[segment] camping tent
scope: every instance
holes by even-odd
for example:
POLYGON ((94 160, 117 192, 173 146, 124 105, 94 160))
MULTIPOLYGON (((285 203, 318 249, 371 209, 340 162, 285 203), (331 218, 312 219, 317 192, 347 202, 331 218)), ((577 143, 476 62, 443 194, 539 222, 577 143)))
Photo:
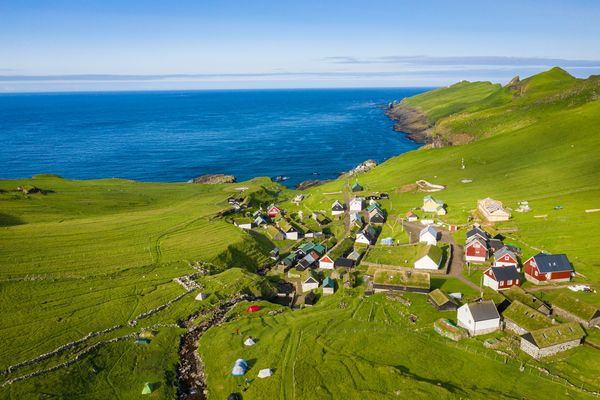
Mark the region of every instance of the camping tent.
POLYGON ((249 312, 256 312, 261 310, 260 306, 256 305, 252 305, 247 308, 248 313, 249 312))
POLYGON ((153 390, 152 388, 152 384, 148 382, 147 381, 144 385, 143 389, 141 393, 142 394, 151 394, 153 390))
POLYGON ((195 300, 199 300, 200 301, 205 300, 207 296, 206 295, 204 292, 200 292, 195 298, 195 300))
POLYGON ((247 346, 251 346, 255 345, 255 341, 251 338, 247 338, 244 342, 244 345, 247 346))
POLYGON ((258 378, 264 378, 272 376, 272 372, 270 368, 269 370, 268 368, 266 369, 261 369, 258 374, 258 378))
POLYGON ((232 375, 235 376, 241 376, 245 375, 248 366, 245 360, 241 359, 236 360, 236 361, 232 370, 232 375))

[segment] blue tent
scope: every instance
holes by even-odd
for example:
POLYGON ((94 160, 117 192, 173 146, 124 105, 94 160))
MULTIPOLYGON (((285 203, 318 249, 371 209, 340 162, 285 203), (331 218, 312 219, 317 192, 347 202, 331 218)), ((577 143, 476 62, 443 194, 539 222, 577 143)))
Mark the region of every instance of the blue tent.
POLYGON ((236 361, 232 370, 232 375, 235 376, 241 376, 245 375, 248 366, 245 360, 241 359, 236 360, 236 361))

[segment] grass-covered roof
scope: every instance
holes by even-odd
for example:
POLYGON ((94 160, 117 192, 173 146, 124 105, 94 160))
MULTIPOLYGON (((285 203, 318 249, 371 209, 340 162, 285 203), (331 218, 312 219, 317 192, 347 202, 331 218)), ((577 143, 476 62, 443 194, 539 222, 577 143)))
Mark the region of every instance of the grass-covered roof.
POLYGON ((391 270, 378 270, 374 275, 373 283, 378 284, 396 286, 404 286, 418 288, 430 288, 430 277, 429 273, 417 271, 391 270))
POLYGON ((595 317, 599 312, 598 308, 590 304, 580 300, 579 299, 565 294, 562 294, 552 301, 552 305, 560 308, 578 317, 588 321, 595 317))
POLYGON ((543 348, 552 346, 583 338, 585 334, 583 330, 579 324, 574 322, 569 322, 540 329, 530 332, 530 335, 534 342, 539 348, 543 348))
POLYGON ((503 313, 504 318, 513 322, 522 328, 528 331, 531 331, 551 326, 552 324, 551 320, 546 316, 515 299, 503 313))

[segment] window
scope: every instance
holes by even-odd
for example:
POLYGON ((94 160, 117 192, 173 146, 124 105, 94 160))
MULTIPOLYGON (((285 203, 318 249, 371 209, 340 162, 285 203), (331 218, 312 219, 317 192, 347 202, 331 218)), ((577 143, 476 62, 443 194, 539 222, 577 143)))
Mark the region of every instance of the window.
POLYGON ((512 285, 513 281, 512 280, 508 280, 507 283, 507 285, 512 285))
POLYGON ((504 281, 499 281, 499 285, 502 286, 504 285, 504 281))

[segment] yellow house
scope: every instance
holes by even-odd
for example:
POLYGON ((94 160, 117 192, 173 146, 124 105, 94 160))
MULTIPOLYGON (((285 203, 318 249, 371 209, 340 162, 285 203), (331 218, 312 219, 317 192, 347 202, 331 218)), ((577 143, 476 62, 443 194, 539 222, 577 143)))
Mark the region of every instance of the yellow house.
POLYGON ((502 202, 501 202, 488 197, 478 201, 478 210, 480 211, 484 218, 491 222, 507 221, 511 216, 510 212, 504 209, 502 202))

